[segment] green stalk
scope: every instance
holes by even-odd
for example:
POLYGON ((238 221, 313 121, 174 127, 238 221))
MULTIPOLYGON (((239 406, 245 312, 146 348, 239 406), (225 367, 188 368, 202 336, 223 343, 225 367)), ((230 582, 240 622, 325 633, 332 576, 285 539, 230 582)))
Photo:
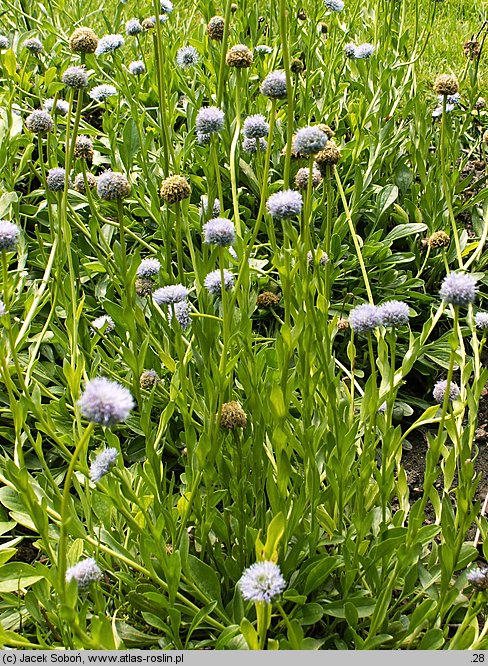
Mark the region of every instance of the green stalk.
POLYGON ((237 176, 238 172, 236 158, 236 150, 240 135, 241 127, 241 85, 242 81, 240 69, 236 69, 236 84, 235 89, 236 95, 235 99, 236 103, 235 116, 236 114, 234 134, 232 140, 230 151, 230 173, 234 215, 234 220, 237 236, 241 237, 241 226, 239 210, 238 191, 238 185, 237 176))
POLYGON ((443 104, 441 122, 440 154, 441 168, 442 187, 448 211, 455 244, 457 260, 461 270, 463 267, 463 262, 458 230, 452 206, 451 195, 447 180, 446 149, 446 124, 447 114, 446 110, 447 102, 447 95, 443 95, 443 104))
POLYGON ((224 74, 226 63, 226 57, 230 27, 231 8, 232 0, 226 0, 224 16, 224 31, 222 40, 220 62, 219 67, 217 97, 216 104, 220 109, 223 97, 225 82, 224 74))
POLYGON ((286 0, 280 0, 279 9, 279 26, 282 56, 283 56, 283 64, 286 77, 287 93, 287 128, 286 135, 287 139, 285 156, 283 180, 285 189, 289 188, 290 170, 292 143, 294 124, 294 91, 292 83, 292 76, 290 68, 289 44, 289 39, 287 27, 286 0))
POLYGON ((180 202, 176 202, 175 204, 176 226, 175 224, 176 244, 177 256, 178 274, 178 278, 181 283, 185 282, 184 281, 183 252, 182 235, 182 228, 181 215, 180 202))

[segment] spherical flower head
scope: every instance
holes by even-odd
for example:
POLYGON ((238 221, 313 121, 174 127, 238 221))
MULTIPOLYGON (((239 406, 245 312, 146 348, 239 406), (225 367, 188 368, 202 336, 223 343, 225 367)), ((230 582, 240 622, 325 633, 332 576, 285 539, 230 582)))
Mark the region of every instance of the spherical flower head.
POLYGON ((98 45, 98 37, 92 29, 87 27, 80 27, 75 29, 69 39, 69 47, 73 52, 86 54, 87 53, 95 53, 98 45))
POLYGON ((486 106, 486 100, 482 97, 478 97, 478 98, 476 101, 474 106, 475 110, 479 110, 477 111, 484 109, 486 106))
POLYGON ((293 73, 298 74, 304 71, 305 70, 305 66, 303 62, 300 58, 293 58, 291 61, 290 65, 290 69, 293 73))
POLYGON ((89 93, 90 98, 100 102, 106 101, 109 97, 117 95, 117 89, 113 85, 107 84, 101 84, 91 89, 89 93))
MULTIPOLYGON (((310 175, 310 171, 308 167, 304 167, 299 169, 295 177, 295 185, 300 189, 306 190, 308 187, 309 179, 310 175)), ((312 170, 312 187, 315 188, 321 184, 323 179, 321 173, 315 166, 312 170)))
POLYGON ((268 213, 274 218, 281 219, 286 219, 296 217, 300 215, 302 209, 303 203, 302 195, 298 192, 291 190, 285 190, 271 195, 268 199, 266 205, 268 213))
POLYGON ((267 147, 267 141, 263 138, 257 139, 245 138, 242 144, 242 148, 246 153, 250 154, 254 154, 258 152, 258 145, 261 152, 266 151, 267 147))
POLYGON ((354 43, 350 42, 351 43, 347 43, 344 47, 344 53, 346 57, 351 59, 355 58, 356 52, 356 46, 354 43))
POLYGON ((220 132, 224 126, 224 113, 221 109, 211 106, 209 107, 203 107, 198 111, 196 119, 196 129, 197 133, 212 134, 210 133, 220 132))
MULTIPOLYGON (((208 216, 208 195, 202 195, 200 199, 201 203, 199 208, 199 212, 201 216, 208 216)), ((213 217, 219 217, 221 209, 220 205, 220 201, 218 199, 214 199, 214 201, 212 209, 212 213, 213 217)))
MULTIPOLYGON (((74 179, 73 188, 74 190, 82 194, 86 194, 86 187, 84 178, 82 173, 78 173, 74 179)), ((89 189, 94 189, 97 185, 97 179, 92 173, 88 172, 86 174, 86 179, 89 189)))
POLYGON ((6 312, 6 308, 4 303, 3 300, 0 299, 0 317, 4 315, 6 312))
POLYGON ((488 331, 488 313, 486 312, 478 312, 475 316, 475 324, 477 328, 483 331, 488 331))
POLYGON ((8 38, 2 35, 0 35, 0 50, 4 50, 9 48, 9 42, 8 38))
POLYGON ((80 89, 85 88, 88 84, 88 75, 86 71, 84 66, 73 66, 68 68, 67 68, 63 74, 61 79, 64 84, 72 88, 76 89, 80 89))
POLYGON ((92 159, 94 154, 93 144, 91 139, 85 135, 79 135, 76 139, 74 150, 74 157, 78 159, 84 159, 82 160, 92 159))
POLYGON ((468 582, 476 589, 480 591, 487 590, 488 588, 488 568, 484 567, 482 568, 476 567, 468 572, 466 577, 468 582))
POLYGON ((443 231, 437 231, 432 234, 427 240, 428 245, 433 249, 436 249, 444 247, 449 247, 450 243, 450 238, 448 234, 443 231))
POLYGON ((163 13, 170 14, 173 10, 173 3, 169 0, 161 0, 160 6, 163 13))
POLYGON ((25 41, 23 45, 28 51, 34 54, 38 54, 42 52, 43 50, 43 46, 41 41, 37 38, 30 38, 25 41))
POLYGON ((261 93, 266 96, 273 99, 281 99, 287 97, 287 88, 286 75, 284 71, 278 70, 268 74, 262 82, 260 88, 261 93))
MULTIPOLYGON (((220 269, 209 272, 204 280, 204 285, 207 290, 212 294, 217 295, 221 293, 222 289, 221 277, 221 273, 220 269)), ((227 291, 232 288, 234 284, 234 276, 226 269, 224 269, 224 287, 227 291)))
POLYGON ((239 44, 231 47, 228 51, 226 55, 226 62, 229 67, 242 68, 247 68, 251 66, 253 62, 253 56, 252 52, 245 44, 239 44))
POLYGON ((145 297, 151 295, 154 291, 154 284, 151 278, 136 278, 135 283, 135 291, 137 295, 141 297, 145 297))
POLYGON ((273 49, 269 46, 264 44, 260 45, 258 45, 254 47, 255 52, 266 55, 272 53, 273 49))
POLYGON ((109 34, 103 36, 99 41, 95 53, 97 56, 102 55, 108 53, 113 53, 124 45, 125 41, 122 35, 118 34, 109 34))
POLYGON ((168 307, 168 312, 167 316, 168 322, 171 324, 173 316, 173 309, 176 320, 182 329, 185 330, 188 328, 191 322, 190 312, 190 308, 189 304, 187 300, 184 300, 169 306, 168 307))
POLYGON ((107 315, 103 315, 93 320, 91 325, 93 333, 100 332, 108 333, 115 329, 115 325, 113 319, 107 315))
POLYGON ((357 59, 368 59, 374 54, 375 50, 375 46, 369 43, 364 43, 356 46, 354 57, 357 59))
POLYGON ((54 129, 54 122, 50 114, 42 110, 35 110, 26 118, 25 125, 30 132, 41 135, 46 134, 54 129))
POLYGON ((210 220, 203 226, 204 241, 206 244, 217 245, 223 247, 229 246, 233 244, 235 240, 235 230, 233 222, 229 219, 217 217, 210 220))
MULTIPOLYGON (((439 403, 443 403, 445 396, 447 388, 447 380, 440 380, 434 385, 433 394, 434 399, 439 403)), ((449 389, 449 401, 455 400, 459 397, 460 393, 459 387, 456 383, 451 381, 449 389)))
POLYGON ((44 111, 50 113, 54 110, 55 113, 59 113, 62 115, 67 115, 69 108, 69 103, 62 99, 56 100, 56 104, 54 107, 54 98, 47 98, 43 103, 43 107, 44 111))
POLYGON ((404 302, 396 300, 391 300, 381 305, 379 309, 382 325, 386 327, 395 327, 402 326, 408 323, 409 317, 409 306, 404 302))
POLYGON ((140 378, 140 385, 142 389, 149 390, 159 381, 159 377, 157 373, 153 368, 149 370, 145 370, 141 373, 140 378))
POLYGON ((64 168, 60 167, 49 169, 47 176, 47 186, 49 190, 55 192, 64 191, 65 183, 65 177, 66 173, 64 168))
POLYGON ((20 230, 17 225, 9 221, 4 220, 0 220, 0 251, 13 251, 17 245, 20 234, 20 230))
POLYGON ((341 12, 344 8, 344 2, 341 0, 325 0, 325 4, 327 8, 331 11, 337 12, 341 12))
POLYGON ((314 252, 310 251, 307 254, 307 261, 310 266, 315 263, 322 267, 328 264, 329 258, 326 252, 320 248, 316 248, 314 252))
POLYGON ((349 322, 347 319, 343 318, 339 318, 337 322, 337 330, 340 332, 347 330, 349 327, 349 322))
POLYGON ((181 284, 176 284, 174 285, 170 285, 157 289, 153 294, 153 299, 158 305, 178 303, 185 300, 189 294, 188 289, 181 284))
POLYGON ((133 18, 126 22, 126 34, 129 36, 133 36, 138 34, 142 32, 143 30, 142 26, 140 22, 137 18, 133 18))
POLYGON ((270 309, 277 306, 281 299, 280 295, 269 291, 264 291, 257 296, 256 303, 257 307, 265 309, 270 309))
POLYGON ((286 586, 286 582, 281 573, 279 566, 275 563, 271 561, 256 562, 244 571, 238 583, 242 595, 244 600, 256 603, 263 602, 270 603, 282 593, 286 586))
POLYGON ((237 428, 244 428, 247 423, 247 418, 246 414, 239 403, 236 400, 228 403, 224 403, 222 406, 220 420, 220 428, 227 430, 233 430, 237 428))
POLYGON ((370 333, 382 323, 381 316, 379 309, 377 306, 369 304, 362 304, 352 309, 349 316, 349 323, 355 333, 364 335, 370 333))
POLYGON ((459 83, 457 77, 454 75, 442 74, 437 77, 434 83, 434 90, 437 94, 442 96, 447 95, 453 95, 458 92, 459 88, 459 83))
POLYGON ((107 448, 98 455, 92 463, 90 467, 90 479, 95 483, 101 480, 112 469, 116 462, 116 460, 118 453, 116 448, 107 448))
POLYGON ((78 403, 82 414, 88 421, 108 427, 111 427, 118 423, 126 420, 134 406, 134 401, 131 394, 127 389, 117 382, 109 380, 103 377, 98 377, 91 380, 87 383, 78 403))
POLYGON ((154 276, 158 274, 161 268, 161 264, 159 260, 154 258, 148 258, 142 260, 137 269, 136 274, 139 277, 150 277, 154 276))
POLYGON ((78 585, 78 589, 82 591, 88 589, 88 588, 92 582, 97 582, 102 579, 103 575, 99 567, 93 558, 89 558, 79 562, 75 565, 67 569, 65 577, 67 583, 68 583, 75 579, 78 585))
POLYGON ((329 138, 325 148, 315 155, 315 161, 319 170, 323 176, 327 176, 327 167, 329 167, 337 164, 341 157, 341 153, 334 140, 329 138))
POLYGON ((260 114, 256 114, 247 117, 244 121, 243 128, 243 133, 244 137, 254 139, 264 138, 268 136, 269 130, 269 124, 264 116, 260 114))
POLYGON ((471 275, 462 273, 453 272, 444 277, 439 294, 444 302, 457 306, 466 306, 474 302, 476 295, 476 281, 471 275))
POLYGON ((146 70, 145 65, 143 61, 134 61, 129 64, 128 68, 130 73, 135 76, 139 76, 145 73, 146 70))
MULTIPOLYGON (((456 105, 460 103, 460 96, 459 92, 454 94, 446 96, 446 101, 448 106, 452 106, 456 105)), ((438 99, 439 103, 442 104, 443 102, 444 96, 439 94, 438 99)))
POLYGON ((178 175, 167 177, 162 183, 160 193, 161 198, 167 203, 170 204, 176 203, 190 197, 191 191, 190 185, 185 177, 178 175))
POLYGON ((207 33, 210 39, 217 41, 221 41, 223 37, 225 22, 222 16, 213 16, 210 20, 207 26, 207 33))
POLYGON ((109 201, 122 199, 128 196, 131 190, 131 186, 127 178, 123 173, 110 171, 106 171, 98 177, 97 186, 97 191, 100 198, 109 201))
POLYGON ((196 48, 192 46, 181 47, 177 52, 176 57, 176 61, 179 67, 183 69, 191 68, 197 64, 199 60, 199 54, 196 48))

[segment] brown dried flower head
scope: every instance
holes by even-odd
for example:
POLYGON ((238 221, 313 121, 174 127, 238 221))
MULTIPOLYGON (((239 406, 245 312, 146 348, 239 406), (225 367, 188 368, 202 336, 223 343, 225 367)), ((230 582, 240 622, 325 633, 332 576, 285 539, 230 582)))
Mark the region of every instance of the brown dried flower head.
MULTIPOLYGON (((85 179, 84 181, 83 173, 78 173, 75 178, 73 185, 73 189, 81 194, 85 194, 86 192, 85 179)), ((89 189, 94 189, 97 185, 97 177, 90 172, 86 172, 86 181, 89 189)))
POLYGON ((318 153, 315 157, 315 161, 322 175, 325 175, 327 170, 326 167, 336 165, 339 161, 341 157, 341 153, 334 140, 333 139, 329 139, 324 149, 318 153))
POLYGON ((437 231, 432 234, 427 240, 429 247, 433 249, 448 247, 450 244, 450 238, 448 234, 443 231, 437 231))
POLYGON ((337 323, 337 327, 338 331, 343 331, 348 329, 349 328, 349 324, 348 320, 340 317, 337 323))
POLYGON ((207 33, 211 40, 221 41, 223 37, 224 31, 225 22, 222 16, 213 16, 210 20, 207 26, 207 33))
POLYGON ((486 130, 483 135, 483 142, 487 144, 488 144, 488 130, 486 130))
POLYGON ((268 309, 277 306, 281 299, 279 295, 274 293, 270 291, 265 291, 258 295, 256 302, 257 306, 261 308, 268 309))
POLYGON ((176 175, 166 178, 162 183, 160 193, 161 197, 166 203, 171 204, 179 202, 189 197, 191 193, 191 187, 185 177, 176 175))
POLYGON ((483 97, 479 97, 476 102, 474 106, 474 107, 476 110, 480 110, 486 107, 486 101, 483 97))
POLYGON ((298 10, 297 17, 298 19, 303 21, 307 19, 307 16, 303 8, 302 8, 298 10))
POLYGON ((300 58, 294 58, 291 60, 290 67, 291 71, 296 74, 296 73, 300 73, 304 71, 305 67, 305 66, 303 62, 300 58))
POLYGON ((463 44, 463 49, 465 56, 473 60, 479 57, 481 53, 481 45, 479 41, 475 40, 468 40, 463 44))
POLYGON ((250 67, 253 61, 253 56, 252 52, 246 45, 242 44, 237 44, 229 49, 226 55, 226 62, 229 67, 242 68, 246 68, 250 67))
POLYGON ((151 369, 152 370, 146 370, 141 373, 140 378, 140 385, 142 389, 150 390, 159 380, 159 377, 155 370, 151 369))
POLYGON ((140 277, 135 279, 135 290, 137 295, 141 297, 145 297, 151 295, 154 290, 154 284, 152 280, 148 278, 142 278, 140 277))
POLYGON ((459 88, 459 83, 457 77, 454 75, 442 74, 437 77, 434 84, 434 91, 439 95, 453 95, 458 92, 459 88))
POLYGON ((223 403, 222 408, 220 422, 220 426, 222 429, 231 430, 238 428, 244 428, 247 423, 247 418, 246 414, 239 403, 235 401, 227 403, 223 403))
POLYGON ((69 39, 69 47, 73 52, 86 54, 87 53, 94 53, 97 48, 99 39, 95 32, 91 28, 85 27, 76 28, 69 39))
POLYGON ((88 136, 83 135, 79 135, 76 140, 74 150, 74 157, 80 159, 88 160, 92 160, 94 153, 93 144, 91 140, 88 136))
POLYGON ((320 32, 323 34, 327 34, 328 32, 328 25, 324 22, 320 22, 319 24, 320 32))
MULTIPOLYGON (((300 189, 306 190, 308 188, 309 178, 310 171, 308 167, 303 167, 298 170, 295 179, 295 185, 300 189)), ((321 184, 323 179, 321 174, 318 168, 314 165, 312 172, 312 187, 315 188, 321 184)))

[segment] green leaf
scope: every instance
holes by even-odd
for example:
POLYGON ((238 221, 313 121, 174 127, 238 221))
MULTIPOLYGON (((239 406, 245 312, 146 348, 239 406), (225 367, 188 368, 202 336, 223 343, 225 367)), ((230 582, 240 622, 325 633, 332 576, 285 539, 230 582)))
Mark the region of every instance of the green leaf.
POLYGON ((191 578, 195 584, 207 597, 211 601, 216 600, 220 601, 221 596, 220 583, 214 570, 209 566, 193 555, 188 555, 188 567, 191 578))
POLYGON ((247 618, 244 618, 240 624, 240 628, 241 632, 245 639, 248 645, 251 650, 259 650, 259 644, 257 632, 247 618))
POLYGON ((28 564, 22 563, 11 563, 0 566, 0 592, 16 592, 33 584, 40 580, 45 576, 39 575, 34 567, 28 564))
POLYGON ((422 639, 418 648, 420 650, 436 650, 441 648, 445 641, 443 633, 441 629, 437 628, 432 628, 426 632, 422 639))
MULTIPOLYGON (((346 611, 345 607, 346 603, 354 606, 357 612, 358 618, 363 618, 371 616, 374 612, 376 605, 376 599, 370 598, 360 597, 358 598, 350 598, 345 602, 341 600, 333 602, 324 606, 324 614, 339 618, 346 619, 346 611)), ((348 609, 350 614, 350 609, 348 609)))
POLYGON ((413 236, 417 234, 421 233, 427 230, 427 225, 423 223, 409 223, 395 226, 384 239, 385 242, 392 242, 404 237, 409 236, 413 236))
POLYGON ((140 148, 140 140, 137 126, 133 118, 129 118, 126 123, 123 132, 123 141, 119 148, 120 156, 128 172, 131 169, 134 158, 140 148))

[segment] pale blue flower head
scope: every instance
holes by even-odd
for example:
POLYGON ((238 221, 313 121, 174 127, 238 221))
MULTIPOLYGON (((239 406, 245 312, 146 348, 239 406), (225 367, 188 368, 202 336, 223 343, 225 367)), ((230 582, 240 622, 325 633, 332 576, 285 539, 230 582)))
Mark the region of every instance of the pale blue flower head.
POLYGON ((380 310, 377 306, 369 304, 362 304, 352 309, 349 316, 349 323, 355 333, 360 334, 367 334, 371 332, 382 323, 380 310))
POLYGON ((254 47, 255 52, 260 53, 266 55, 272 53, 273 50, 271 46, 265 45, 258 45, 254 47))
POLYGON ((351 43, 347 43, 344 47, 344 52, 347 58, 355 58, 356 52, 356 46, 354 43, 350 42, 351 43))
POLYGON ((235 230, 233 222, 229 219, 217 217, 210 220, 203 226, 204 241, 206 244, 217 245, 223 247, 231 246, 235 240, 235 230))
MULTIPOLYGON (((440 380, 434 385, 433 394, 434 399, 439 403, 443 403, 445 396, 447 388, 447 380, 440 380)), ((459 387, 456 383, 451 381, 449 389, 449 401, 455 400, 459 397, 460 393, 459 387)))
POLYGON ((291 218, 299 216, 301 212, 303 204, 303 199, 301 194, 293 190, 285 190, 271 195, 268 199, 266 205, 268 213, 274 218, 280 219, 291 218))
POLYGON ((212 107, 204 107, 199 110, 196 119, 196 129, 197 133, 209 134, 219 132, 224 128, 224 112, 219 108, 211 106, 212 107))
MULTIPOLYGON (((199 209, 200 216, 204 216, 208 215, 208 195, 202 195, 200 199, 201 203, 199 209)), ((212 215, 215 217, 219 217, 221 211, 220 202, 218 199, 214 199, 212 210, 212 215)))
POLYGON ((470 570, 467 574, 466 578, 469 583, 476 589, 480 591, 487 590, 488 588, 488 568, 484 567, 483 568, 477 567, 470 570))
POLYGON ((126 33, 129 37, 130 36, 136 35, 142 32, 143 30, 142 26, 140 22, 137 18, 133 18, 126 22, 126 33))
POLYGON ((286 586, 286 582, 278 565, 271 561, 258 562, 245 569, 238 583, 242 596, 244 600, 256 603, 264 602, 269 604, 278 597, 282 593, 286 586))
MULTIPOLYGON (((456 105, 460 103, 460 93, 456 93, 446 96, 446 102, 448 106, 452 106, 456 105)), ((444 96, 442 95, 438 95, 438 100, 440 104, 443 104, 444 96)))
POLYGON ((155 258, 148 258, 142 260, 139 265, 135 274, 139 277, 152 277, 158 274, 161 268, 161 264, 159 260, 155 258))
POLYGON ((91 380, 87 383, 78 403, 82 414, 88 421, 109 427, 126 420, 134 406, 134 401, 129 391, 119 383, 103 377, 98 377, 91 380))
POLYGON ((476 280, 471 275, 462 273, 453 272, 444 277, 439 294, 444 302, 457 306, 466 306, 474 302, 476 295, 476 280))
POLYGON ((56 192, 63 191, 65 186, 65 169, 61 167, 57 167, 49 170, 46 179, 48 190, 56 192))
POLYGON ((173 3, 169 0, 161 0, 161 11, 166 14, 170 14, 173 10, 173 3))
POLYGON ((99 567, 93 558, 89 558, 79 562, 75 565, 67 569, 65 577, 67 583, 73 580, 76 580, 79 590, 86 590, 92 582, 97 582, 102 579, 103 575, 99 567))
POLYGON ((379 311, 382 325, 386 327, 398 327, 407 324, 409 320, 409 306, 404 302, 396 300, 391 300, 379 306, 379 311))
POLYGON ((4 50, 9 48, 9 42, 8 38, 2 35, 0 35, 0 50, 4 50))
POLYGON ((243 128, 243 133, 244 137, 248 138, 255 139, 263 138, 268 136, 269 129, 269 125, 266 119, 263 115, 259 114, 255 114, 247 117, 244 121, 243 128))
POLYGON ((41 53, 43 50, 43 45, 41 41, 37 38, 30 38, 25 41, 23 45, 28 51, 32 53, 37 54, 41 53))
POLYGON ((364 43, 357 46, 356 48, 354 57, 357 59, 367 59, 371 57, 374 53, 375 49, 374 45, 368 43, 364 43))
POLYGON ((211 133, 203 132, 197 132, 196 135, 197 139, 197 143, 200 145, 206 145, 210 143, 211 137, 211 133))
MULTIPOLYGON (((60 113, 62 115, 67 115, 69 108, 69 103, 63 99, 57 99, 55 109, 54 107, 54 112, 60 113)), ((43 110, 49 113, 53 112, 54 102, 54 98, 49 98, 43 101, 43 110)))
POLYGON ((92 463, 90 467, 90 479, 95 483, 99 481, 112 469, 116 462, 116 460, 118 453, 116 448, 107 448, 99 454, 92 463))
POLYGON ((102 333, 100 332, 108 333, 115 329, 115 325, 113 319, 107 315, 102 315, 92 321, 91 326, 93 333, 102 333))
POLYGON ((258 152, 258 145, 259 143, 259 148, 262 152, 266 151, 267 147, 267 142, 264 138, 256 139, 249 138, 245 138, 242 143, 243 150, 249 154, 254 154, 258 152))
POLYGON ((267 75, 261 84, 260 90, 263 95, 273 99, 279 99, 287 97, 287 88, 286 75, 284 71, 278 70, 267 75))
POLYGON ((17 245, 20 234, 20 230, 17 225, 9 221, 4 220, 0 220, 0 251, 13 251, 17 245))
POLYGON ((96 101, 101 102, 106 101, 109 97, 117 95, 117 90, 114 85, 108 84, 103 84, 96 86, 89 91, 89 96, 96 101))
POLYGON ((28 130, 36 134, 42 135, 52 131, 54 127, 54 122, 50 114, 45 111, 39 109, 34 111, 26 118, 25 125, 28 130))
POLYGON ((119 34, 110 34, 102 36, 99 41, 95 54, 98 56, 108 53, 112 53, 123 46, 125 42, 124 37, 119 34))
POLYGON ((308 156, 318 153, 325 148, 328 138, 326 134, 317 126, 307 126, 297 131, 293 143, 293 150, 296 154, 308 156))
POLYGON ((182 329, 185 330, 188 328, 191 322, 190 310, 190 306, 187 300, 184 300, 169 306, 168 307, 168 323, 172 324, 171 323, 173 316, 173 308, 176 320, 179 324, 182 329))
POLYGON ((486 312, 478 312, 475 316, 475 323, 477 328, 484 331, 488 331, 488 313, 486 312))
POLYGON ((192 46, 181 47, 177 52, 176 57, 176 61, 179 67, 183 69, 191 68, 197 64, 200 58, 197 49, 192 46))
POLYGON ((341 12, 344 8, 344 2, 341 0, 325 0, 325 4, 327 8, 331 11, 337 12, 341 12))
MULTIPOLYGON (((220 294, 222 289, 221 282, 221 272, 219 268, 207 274, 204 281, 204 285, 207 290, 212 294, 216 295, 220 294)), ((232 288, 234 284, 234 276, 226 269, 224 269, 224 288, 227 290, 232 288)))
POLYGON ((0 299, 0 317, 4 315, 6 312, 6 308, 4 303, 3 300, 0 299))
POLYGON ((146 70, 145 65, 143 61, 134 61, 129 64, 128 68, 130 73, 135 76, 139 76, 145 73, 146 70))
POLYGON ((157 289, 153 294, 154 301, 159 305, 176 303, 185 300, 189 294, 188 289, 181 284, 176 284, 174 285, 170 285, 157 289))
POLYGON ((88 75, 84 66, 71 66, 65 70, 63 74, 61 79, 64 84, 72 88, 76 89, 80 89, 85 88, 88 84, 88 75))

